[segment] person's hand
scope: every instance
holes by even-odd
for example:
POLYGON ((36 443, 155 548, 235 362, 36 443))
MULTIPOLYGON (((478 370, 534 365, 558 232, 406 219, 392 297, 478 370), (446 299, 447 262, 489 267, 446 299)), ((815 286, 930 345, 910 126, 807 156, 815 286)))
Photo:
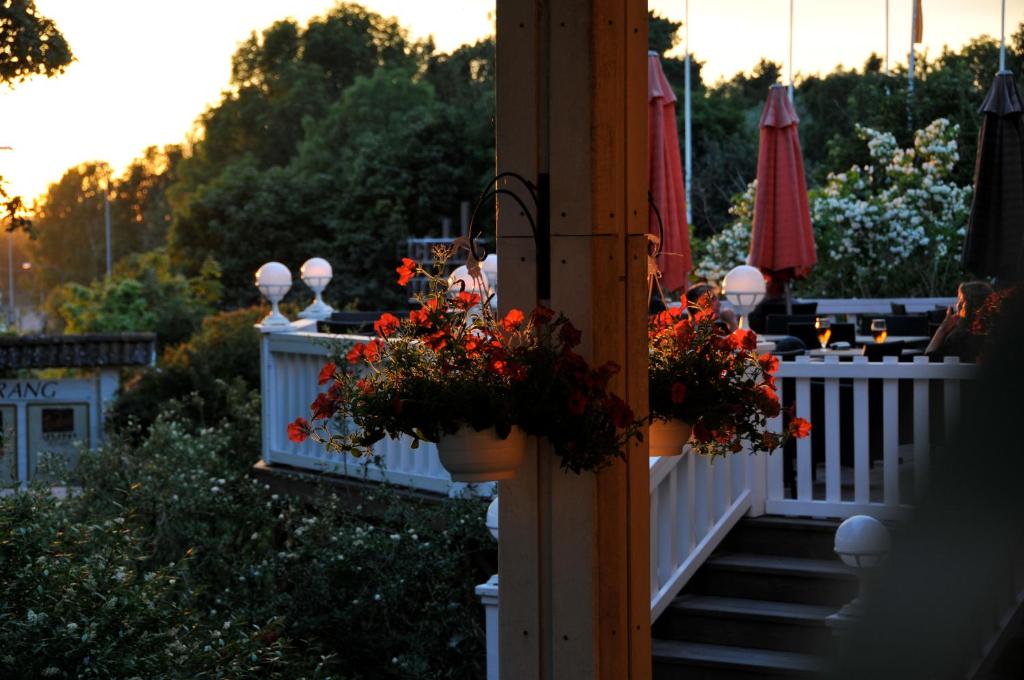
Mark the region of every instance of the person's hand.
POLYGON ((952 307, 947 307, 946 316, 940 324, 936 332, 937 336, 940 332, 944 336, 950 332, 955 326, 959 318, 952 307))

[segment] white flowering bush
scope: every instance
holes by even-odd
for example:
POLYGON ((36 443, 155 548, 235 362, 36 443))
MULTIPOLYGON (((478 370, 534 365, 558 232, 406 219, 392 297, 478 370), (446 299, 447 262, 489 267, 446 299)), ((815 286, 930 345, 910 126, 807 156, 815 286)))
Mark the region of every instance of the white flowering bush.
POLYGON ((737 265, 745 264, 749 253, 756 184, 755 180, 749 184, 744 192, 736 197, 729 211, 734 219, 725 228, 702 243, 694 270, 696 277, 719 283, 729 271, 737 265))
POLYGON ((825 187, 812 192, 810 206, 818 247, 819 262, 808 281, 800 285, 800 293, 833 297, 933 296, 951 294, 960 276, 959 260, 969 211, 971 187, 955 185, 950 177, 959 157, 956 140, 959 128, 942 117, 915 133, 913 148, 899 149, 892 134, 858 126, 857 133, 867 144, 871 162, 828 177, 825 187))
POLYGON ((258 451, 258 402, 234 404, 235 421, 202 429, 182 415, 192 409, 171 404, 148 430, 111 436, 100 452, 82 457, 83 492, 59 502, 45 489, 0 498, 0 678, 73 677, 122 678, 482 678, 484 656, 483 613, 472 587, 495 571, 495 545, 484 525, 484 505, 475 500, 450 500, 434 504, 399 499, 385 488, 335 499, 326 489, 315 506, 273 492, 249 473, 252 452, 258 451))

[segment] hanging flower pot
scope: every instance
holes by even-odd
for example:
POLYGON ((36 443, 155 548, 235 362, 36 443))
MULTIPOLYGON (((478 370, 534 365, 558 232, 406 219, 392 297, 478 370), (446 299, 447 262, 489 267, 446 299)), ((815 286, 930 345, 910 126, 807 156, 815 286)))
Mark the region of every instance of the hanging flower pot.
POLYGON ((514 477, 524 458, 528 438, 518 427, 514 427, 506 439, 500 439, 493 428, 477 432, 468 426, 463 426, 456 433, 443 436, 437 445, 440 462, 451 475, 453 481, 474 483, 509 479, 514 477))
POLYGON ((649 433, 649 453, 650 457, 680 455, 683 447, 689 440, 692 433, 692 425, 680 419, 671 419, 667 421, 657 419, 651 423, 649 433))

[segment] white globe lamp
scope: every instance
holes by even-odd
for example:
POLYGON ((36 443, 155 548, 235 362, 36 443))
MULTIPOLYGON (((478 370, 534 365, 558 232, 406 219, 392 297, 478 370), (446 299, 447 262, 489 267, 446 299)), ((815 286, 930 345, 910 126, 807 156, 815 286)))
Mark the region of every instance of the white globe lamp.
POLYGON ((744 328, 744 318, 764 299, 766 292, 766 282, 760 270, 755 267, 747 265, 740 265, 728 272, 724 278, 722 284, 723 292, 726 298, 736 310, 739 317, 739 327, 744 328))
POLYGON ((859 581, 859 589, 858 596, 836 613, 828 617, 830 625, 842 627, 859 618, 861 614, 869 574, 884 561, 891 549, 891 538, 888 530, 878 519, 865 515, 855 515, 842 522, 836 532, 834 543, 834 551, 846 565, 857 570, 859 581))
POLYGON ((271 311, 261 322, 262 328, 277 329, 288 327, 290 323, 286 317, 280 312, 278 307, 279 303, 291 288, 292 278, 290 271, 286 266, 278 262, 267 262, 257 270, 255 277, 255 285, 271 305, 271 311))
POLYGON ((486 514, 486 519, 485 524, 495 540, 497 541, 499 537, 499 523, 498 519, 499 515, 499 498, 496 496, 489 505, 486 514))
POLYGON ((841 523, 835 534, 834 550, 846 565, 859 569, 872 568, 878 565, 890 551, 892 541, 888 530, 878 519, 865 515, 855 515, 841 523))
POLYGON ((302 318, 319 320, 329 318, 335 309, 323 302, 322 293, 332 278, 333 272, 330 263, 321 257, 314 257, 307 260, 300 269, 301 280, 313 291, 315 297, 312 303, 298 314, 302 318))

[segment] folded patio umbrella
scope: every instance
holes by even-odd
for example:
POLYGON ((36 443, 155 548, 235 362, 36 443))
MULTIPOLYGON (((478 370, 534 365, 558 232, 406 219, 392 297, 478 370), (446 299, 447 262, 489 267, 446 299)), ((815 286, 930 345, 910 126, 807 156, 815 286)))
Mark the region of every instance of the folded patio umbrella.
POLYGON ((662 274, 662 286, 667 291, 674 291, 685 286, 692 264, 686 215, 685 193, 678 135, 674 93, 665 76, 657 52, 650 52, 648 62, 649 183, 651 198, 662 220, 664 234, 660 233, 655 210, 650 211, 649 232, 662 238, 661 253, 657 258, 658 267, 662 274))
POLYGON ((785 88, 780 85, 772 85, 760 121, 760 137, 755 205, 748 263, 760 269, 774 282, 786 282, 805 277, 816 263, 816 250, 810 217, 804 168, 797 127, 799 120, 785 88))
POLYGON ((994 82, 980 109, 984 117, 979 135, 975 172, 973 200, 963 254, 962 264, 967 271, 979 276, 993 276, 1003 281, 1018 281, 1024 278, 1024 136, 1022 132, 1022 101, 1011 72, 1003 71, 996 75, 994 82))

